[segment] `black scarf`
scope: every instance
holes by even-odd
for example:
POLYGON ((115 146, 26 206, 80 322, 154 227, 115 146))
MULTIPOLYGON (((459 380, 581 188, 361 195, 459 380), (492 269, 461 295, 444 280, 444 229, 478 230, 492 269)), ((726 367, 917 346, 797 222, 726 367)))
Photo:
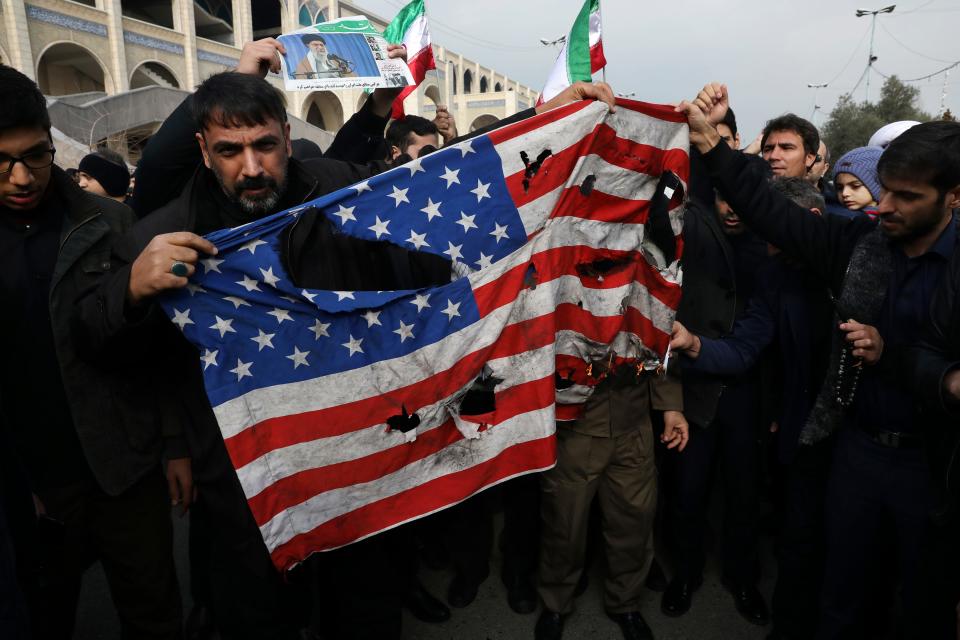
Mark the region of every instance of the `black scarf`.
MULTIPOLYGON (((843 282, 841 293, 837 301, 830 359, 825 379, 800 437, 801 444, 811 445, 826 439, 839 428, 845 410, 837 398, 841 357, 846 344, 844 333, 836 326, 852 318, 858 322, 875 326, 888 289, 893 267, 893 263, 888 240, 878 227, 859 239, 852 253, 843 282)), ((848 367, 846 373, 853 374, 848 367)))

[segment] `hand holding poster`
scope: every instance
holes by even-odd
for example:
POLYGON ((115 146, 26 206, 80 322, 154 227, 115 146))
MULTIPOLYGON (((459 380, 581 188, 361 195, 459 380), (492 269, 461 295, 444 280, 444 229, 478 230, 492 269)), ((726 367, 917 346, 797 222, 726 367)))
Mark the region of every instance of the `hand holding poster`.
POLYGON ((286 90, 305 90, 388 87, 403 87, 415 83, 406 64, 401 58, 390 59, 387 52, 388 43, 365 16, 353 16, 315 25, 289 34, 280 35, 278 39, 288 52, 282 57, 285 86, 286 90))

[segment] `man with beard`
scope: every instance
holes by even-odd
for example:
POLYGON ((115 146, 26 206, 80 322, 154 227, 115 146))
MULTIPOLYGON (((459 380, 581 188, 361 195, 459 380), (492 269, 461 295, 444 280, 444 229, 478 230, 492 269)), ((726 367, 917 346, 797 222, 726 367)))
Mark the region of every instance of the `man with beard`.
POLYGON ((328 52, 325 39, 320 34, 308 34, 301 36, 301 41, 307 46, 308 51, 295 70, 293 77, 299 79, 321 79, 347 77, 355 77, 356 73, 352 70, 348 61, 334 54, 328 52))
POLYGON ((879 559, 894 556, 900 575, 906 634, 924 638, 919 568, 929 533, 929 513, 934 504, 927 461, 922 451, 925 423, 916 413, 918 405, 903 377, 905 348, 916 339, 929 316, 930 302, 956 248, 958 235, 951 210, 960 206, 960 124, 938 121, 917 125, 892 142, 881 158, 877 169, 884 189, 878 208, 879 226, 867 219, 813 216, 771 189, 721 139, 706 117, 717 121, 729 102, 725 85, 707 84, 693 102, 684 102, 676 109, 686 114, 693 144, 704 154, 704 162, 720 190, 754 231, 817 274, 833 294, 837 325, 825 381, 800 437, 802 445, 813 445, 834 435, 836 448, 828 487, 826 508, 827 554, 818 638, 860 637, 863 631, 866 578, 879 559), (879 548, 893 528, 894 554, 879 548))
MULTIPOLYGON (((322 158, 300 162, 290 158, 290 138, 283 95, 259 76, 228 71, 208 78, 193 95, 192 108, 203 161, 178 198, 141 220, 115 247, 116 267, 82 303, 80 328, 92 352, 124 361, 133 370, 148 367, 177 390, 164 400, 164 412, 184 426, 194 458, 199 500, 194 515, 210 534, 211 605, 223 638, 295 638, 302 623, 297 601, 286 593, 290 585, 276 572, 231 464, 204 389, 197 352, 155 306, 154 297, 166 290, 186 287, 202 258, 206 269, 216 268, 215 247, 200 235, 222 228, 241 225, 370 177, 383 165, 363 166, 322 158)), ((364 241, 339 234, 325 217, 317 215, 300 217, 282 236, 282 255, 288 275, 300 286, 331 290, 384 290, 416 288, 449 282, 451 265, 442 259, 410 252, 388 243, 364 241)), ((401 630, 396 556, 388 535, 380 535, 322 556, 320 574, 329 593, 332 638, 398 638, 401 630)), ((606 85, 592 86, 580 83, 541 108, 545 109, 588 96, 600 96, 612 105, 612 93, 606 85)), ((262 60, 274 60, 273 51, 265 47, 262 60)))

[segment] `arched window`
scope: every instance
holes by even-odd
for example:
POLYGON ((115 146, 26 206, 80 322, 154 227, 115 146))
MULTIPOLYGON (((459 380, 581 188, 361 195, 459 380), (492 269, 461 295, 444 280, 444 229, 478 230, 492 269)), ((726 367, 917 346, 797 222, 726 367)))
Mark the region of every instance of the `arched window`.
POLYGON ((481 76, 480 83, 479 82, 480 89, 480 93, 486 93, 488 88, 488 81, 486 77, 485 76, 481 76))
POLYGON ((468 69, 464 71, 463 84, 463 91, 466 95, 472 93, 472 86, 473 76, 471 71, 468 69))

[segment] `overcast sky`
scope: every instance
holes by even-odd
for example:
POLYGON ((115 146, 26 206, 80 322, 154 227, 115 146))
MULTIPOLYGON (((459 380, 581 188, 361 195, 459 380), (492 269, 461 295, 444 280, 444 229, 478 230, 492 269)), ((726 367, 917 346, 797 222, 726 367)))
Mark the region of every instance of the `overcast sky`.
MULTIPOLYGON (((853 16, 857 8, 877 9, 887 5, 846 0, 649 0, 601 0, 608 80, 619 93, 635 92, 637 98, 653 102, 673 102, 693 95, 707 80, 727 81, 743 138, 753 139, 768 118, 791 110, 810 120, 814 110, 814 92, 806 84, 831 82, 816 98, 822 110, 815 122, 821 126, 838 96, 853 89, 867 64, 870 20, 853 16)), ((539 38, 553 39, 568 32, 583 0, 427 0, 434 42, 454 50, 536 88, 540 88, 555 61, 556 49, 539 45, 539 38)), ((960 60, 960 0, 910 0, 897 4, 895 12, 878 16, 875 37, 876 70, 906 79, 927 75, 960 60)), ((944 74, 920 83, 922 108, 932 113, 939 112, 944 74)), ((357 4, 383 17, 392 18, 403 0, 357 0, 357 4)), ((947 107, 960 116, 960 65, 952 70, 947 87, 947 107)), ((870 80, 870 97, 876 101, 883 78, 874 73, 870 80)), ((866 82, 861 83, 855 95, 859 101, 865 98, 866 82)))

